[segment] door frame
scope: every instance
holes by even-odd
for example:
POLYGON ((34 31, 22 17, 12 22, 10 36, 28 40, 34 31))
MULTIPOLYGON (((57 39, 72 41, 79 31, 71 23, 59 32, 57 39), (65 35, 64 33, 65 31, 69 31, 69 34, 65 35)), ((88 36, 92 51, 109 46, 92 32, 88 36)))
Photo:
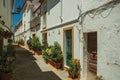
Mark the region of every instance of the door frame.
MULTIPOLYGON (((86 68, 82 68, 87 70, 87 72, 85 71, 87 75, 85 75, 85 78, 88 79, 88 75, 87 77, 88 73, 88 66, 89 68, 88 64, 88 54, 89 56, 88 49, 88 43, 89 45, 88 40, 88 34, 91 33, 96 33, 97 43, 97 56, 98 54, 98 31, 94 31, 90 32, 84 32, 83 34, 85 41, 86 44, 83 46, 87 46, 86 47, 87 54, 84 54, 84 60, 82 61, 86 61, 84 67, 86 66, 86 68), (85 60, 86 58, 87 60, 87 61, 85 60)), ((96 74, 97 76, 98 67, 98 63, 97 63, 97 67, 96 74)), ((97 57, 97 62, 98 62, 98 55, 97 57)))
POLYGON ((72 59, 74 59, 74 27, 72 26, 68 27, 63 28, 63 67, 69 67, 65 64, 64 60, 65 62, 64 58, 65 60, 64 56, 65 54, 64 50, 65 51, 64 45, 65 43, 65 31, 68 30, 72 30, 72 59))

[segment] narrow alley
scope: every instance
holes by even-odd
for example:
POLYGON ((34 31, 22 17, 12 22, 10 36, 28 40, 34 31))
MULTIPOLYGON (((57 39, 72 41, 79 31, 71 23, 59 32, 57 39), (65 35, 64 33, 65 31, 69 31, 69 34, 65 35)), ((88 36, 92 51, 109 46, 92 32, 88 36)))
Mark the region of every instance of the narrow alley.
POLYGON ((120 0, 0 0, 0 80, 120 80, 120 0))
POLYGON ((23 48, 16 46, 15 45, 16 51, 16 58, 17 58, 13 65, 13 79, 11 80, 61 80, 54 72, 49 69, 47 63, 46 65, 42 59, 41 57, 41 59, 42 61, 39 61, 43 63, 39 65, 41 66, 40 68, 36 62, 37 61, 35 57, 33 57, 33 55, 28 51, 23 48))

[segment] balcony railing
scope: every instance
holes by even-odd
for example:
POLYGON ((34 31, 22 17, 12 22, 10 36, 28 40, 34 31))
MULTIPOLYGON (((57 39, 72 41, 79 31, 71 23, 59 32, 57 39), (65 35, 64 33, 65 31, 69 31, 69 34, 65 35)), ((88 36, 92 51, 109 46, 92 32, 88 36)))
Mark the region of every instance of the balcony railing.
POLYGON ((30 28, 37 27, 39 24, 40 26, 40 17, 39 16, 35 16, 35 17, 31 19, 30 24, 30 28))

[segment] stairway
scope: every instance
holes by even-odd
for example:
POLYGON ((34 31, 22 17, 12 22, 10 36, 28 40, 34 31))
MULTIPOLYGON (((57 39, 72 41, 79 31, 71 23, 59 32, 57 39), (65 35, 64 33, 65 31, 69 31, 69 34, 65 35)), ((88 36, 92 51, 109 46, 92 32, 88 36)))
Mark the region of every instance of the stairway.
POLYGON ((88 56, 88 70, 93 72, 96 73, 97 71, 97 54, 90 53, 88 56))

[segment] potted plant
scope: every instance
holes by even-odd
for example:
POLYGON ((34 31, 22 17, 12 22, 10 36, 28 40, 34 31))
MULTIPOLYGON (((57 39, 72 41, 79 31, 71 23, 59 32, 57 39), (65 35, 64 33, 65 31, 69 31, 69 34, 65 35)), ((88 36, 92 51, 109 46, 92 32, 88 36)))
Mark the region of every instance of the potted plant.
POLYGON ((28 41, 27 39, 27 44, 30 50, 32 49, 31 46, 33 45, 31 44, 32 38, 30 36, 28 41))
POLYGON ((1 61, 1 80, 10 80, 12 76, 12 66, 13 60, 14 62, 16 58, 14 52, 15 54, 14 47, 12 45, 12 40, 10 39, 8 39, 8 43, 9 43, 7 47, 7 52, 5 52, 3 56, 0 57, 2 57, 0 61, 1 61))
POLYGON ((80 61, 77 59, 72 59, 69 64, 68 73, 69 73, 69 77, 73 79, 80 77, 80 69, 81 71, 80 65, 80 61))
POLYGON ((2 58, 1 67, 1 80, 10 80, 12 77, 12 63, 14 60, 14 58, 13 57, 9 57, 5 56, 2 58))
POLYGON ((31 45, 34 51, 38 53, 39 56, 41 53, 41 44, 38 37, 34 36, 33 37, 31 41, 31 45))
POLYGON ((58 42, 54 42, 54 45, 52 49, 52 54, 50 56, 52 61, 54 61, 54 67, 58 69, 62 68, 62 63, 63 57, 60 44, 58 42))
POLYGON ((39 40, 37 41, 36 42, 36 46, 35 44, 37 54, 40 55, 42 54, 41 44, 39 40))
POLYGON ((43 48, 42 53, 42 54, 45 61, 46 62, 50 62, 48 63, 52 64, 52 61, 50 57, 53 51, 53 46, 50 46, 44 50, 43 48))
POLYGON ((42 50, 42 56, 45 62, 48 63, 48 55, 46 51, 44 50, 42 50))
POLYGON ((24 45, 24 41, 25 40, 21 39, 18 41, 18 45, 24 45))

